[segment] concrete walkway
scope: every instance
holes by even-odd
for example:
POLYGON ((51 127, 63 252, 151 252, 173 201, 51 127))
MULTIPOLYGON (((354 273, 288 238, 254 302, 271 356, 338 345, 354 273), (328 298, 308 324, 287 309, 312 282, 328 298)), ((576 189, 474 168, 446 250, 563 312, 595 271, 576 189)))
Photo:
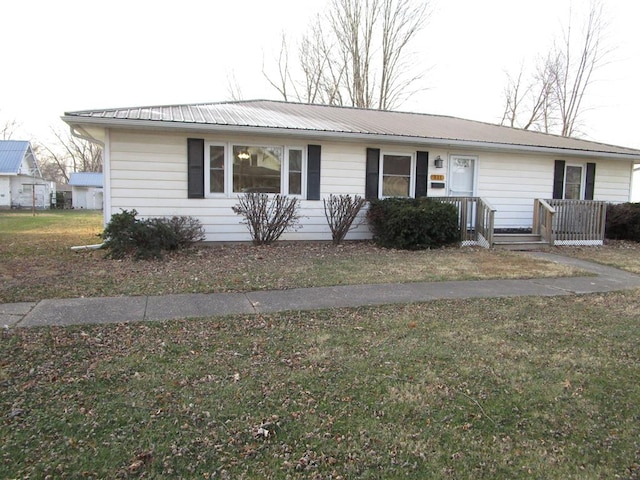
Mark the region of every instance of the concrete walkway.
POLYGON ((548 253, 539 252, 532 254, 540 258, 573 266, 589 272, 595 276, 517 280, 495 280, 432 282, 324 287, 242 293, 188 294, 157 296, 81 298, 44 300, 32 303, 0 304, 0 326, 17 327, 151 321, 245 313, 253 314, 292 310, 305 310, 432 301, 439 299, 532 296, 553 296, 604 292, 640 288, 640 276, 609 267, 571 258, 548 253))

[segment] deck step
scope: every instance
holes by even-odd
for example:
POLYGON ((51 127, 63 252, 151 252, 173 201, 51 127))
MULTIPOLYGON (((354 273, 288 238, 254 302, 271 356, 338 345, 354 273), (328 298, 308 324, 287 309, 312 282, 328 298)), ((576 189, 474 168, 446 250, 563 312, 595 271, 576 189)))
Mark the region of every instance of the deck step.
POLYGON ((542 240, 541 235, 531 234, 494 234, 494 247, 496 248, 508 250, 538 250, 549 246, 548 242, 542 240))

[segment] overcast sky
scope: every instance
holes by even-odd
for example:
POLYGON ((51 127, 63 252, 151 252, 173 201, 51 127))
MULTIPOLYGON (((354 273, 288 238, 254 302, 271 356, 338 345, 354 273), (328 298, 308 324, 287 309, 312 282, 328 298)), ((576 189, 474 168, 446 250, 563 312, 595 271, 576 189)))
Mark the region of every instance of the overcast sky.
MULTIPOLYGON (((22 0, 2 3, 0 94, 0 123, 13 119, 22 125, 16 136, 46 141, 50 127, 66 128, 59 118, 65 111, 97 108, 222 101, 228 100, 228 77, 234 74, 246 98, 280 98, 261 75, 263 61, 270 65, 277 53, 282 30, 295 40, 318 11, 322 11, 326 0, 249 0, 215 1, 111 0, 103 2, 84 0, 22 0)), ((430 21, 416 45, 421 66, 429 69, 424 84, 429 88, 402 106, 402 110, 442 114, 498 123, 502 112, 505 71, 517 72, 521 63, 530 65, 537 55, 545 52, 569 15, 570 0, 433 0, 430 21)), ((629 0, 603 0, 609 24, 608 43, 615 48, 608 65, 600 70, 587 102, 592 107, 585 119, 586 138, 640 149, 640 137, 638 80, 640 76, 640 42, 637 31, 640 3, 629 0)), ((588 0, 573 0, 574 11, 584 8, 588 0)))

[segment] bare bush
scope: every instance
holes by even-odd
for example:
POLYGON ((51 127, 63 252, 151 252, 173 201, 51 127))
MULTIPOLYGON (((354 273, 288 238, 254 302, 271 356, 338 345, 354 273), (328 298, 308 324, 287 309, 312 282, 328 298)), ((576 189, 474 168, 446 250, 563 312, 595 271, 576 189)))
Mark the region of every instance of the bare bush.
POLYGON ((296 230, 299 225, 299 202, 297 198, 278 195, 271 197, 263 193, 247 193, 238 197, 239 203, 231 208, 235 213, 244 217, 244 222, 247 226, 255 245, 268 245, 274 242, 287 230, 296 230))
POLYGON ((359 196, 352 197, 349 195, 335 195, 331 194, 328 199, 324 199, 324 213, 332 233, 333 244, 337 245, 341 243, 351 228, 353 223, 359 212, 364 205, 366 200, 359 196))

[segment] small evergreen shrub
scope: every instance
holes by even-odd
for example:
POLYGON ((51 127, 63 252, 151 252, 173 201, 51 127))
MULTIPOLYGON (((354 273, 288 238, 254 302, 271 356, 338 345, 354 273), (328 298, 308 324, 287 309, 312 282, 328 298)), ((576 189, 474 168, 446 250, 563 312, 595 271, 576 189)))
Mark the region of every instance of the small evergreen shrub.
POLYGON ((624 203, 622 204, 611 204, 607 205, 607 211, 605 231, 605 237, 609 239, 626 240, 630 240, 640 242, 640 203, 624 203))
POLYGON ((108 249, 107 258, 120 259, 130 255, 138 259, 161 258, 162 252, 183 249, 198 241, 204 240, 204 231, 199 221, 192 217, 153 218, 140 220, 136 217, 138 212, 134 209, 130 211, 124 210, 118 214, 114 214, 101 236, 104 240, 104 248, 108 249))
POLYGON ((56 191, 51 197, 51 203, 50 208, 55 209, 64 209, 65 205, 65 197, 64 192, 60 191, 56 191), (54 195, 55 197, 55 203, 54 200, 54 195))
POLYGON ((411 250, 435 248, 454 243, 459 240, 458 212, 454 205, 439 202, 425 198, 412 199, 408 198, 388 198, 381 200, 375 200, 371 202, 367 215, 376 244, 386 248, 406 249, 411 250))

